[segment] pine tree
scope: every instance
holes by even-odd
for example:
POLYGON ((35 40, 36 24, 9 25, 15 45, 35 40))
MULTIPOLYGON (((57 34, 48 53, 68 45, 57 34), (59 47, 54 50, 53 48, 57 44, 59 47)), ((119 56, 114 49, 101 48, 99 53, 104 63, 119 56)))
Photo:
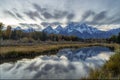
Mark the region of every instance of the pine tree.
POLYGON ((4 23, 0 23, 0 40, 2 37, 2 30, 4 25, 2 24, 4 23))
POLYGON ((12 32, 11 27, 12 26, 8 25, 5 33, 6 38, 9 39, 11 38, 11 34, 12 32))
POLYGON ((120 31, 117 38, 117 42, 120 43, 120 31))

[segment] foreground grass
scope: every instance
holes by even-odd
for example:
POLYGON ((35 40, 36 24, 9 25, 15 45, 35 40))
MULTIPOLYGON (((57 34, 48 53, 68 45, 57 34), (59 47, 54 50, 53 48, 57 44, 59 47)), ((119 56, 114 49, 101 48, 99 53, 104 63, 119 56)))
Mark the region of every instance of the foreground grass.
POLYGON ((99 80, 108 79, 116 79, 120 80, 120 45, 119 45, 115 47, 115 54, 112 56, 111 56, 110 60, 106 62, 102 68, 95 70, 91 70, 88 78, 86 79, 101 79, 99 80))
POLYGON ((59 43, 56 43, 52 44, 41 44, 29 46, 6 46, 0 47, 0 63, 4 62, 4 61, 19 60, 17 59, 28 58, 32 58, 39 55, 49 55, 56 54, 56 53, 59 49, 66 48, 78 48, 92 46, 104 46, 109 47, 113 49, 119 45, 115 44, 107 44, 103 43, 105 44, 91 43, 84 44, 80 43, 63 43, 65 44, 59 43))

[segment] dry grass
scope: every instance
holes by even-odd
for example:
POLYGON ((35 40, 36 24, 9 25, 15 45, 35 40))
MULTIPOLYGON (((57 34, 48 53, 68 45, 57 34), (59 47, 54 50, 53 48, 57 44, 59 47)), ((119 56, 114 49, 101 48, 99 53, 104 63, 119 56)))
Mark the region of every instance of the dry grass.
POLYGON ((28 58, 32 58, 39 55, 45 55, 49 53, 50 54, 55 54, 59 49, 66 48, 78 48, 82 47, 95 46, 104 46, 112 48, 117 47, 118 47, 118 44, 107 44, 103 43, 105 44, 91 43, 84 44, 78 43, 56 43, 52 44, 52 43, 50 44, 40 44, 29 46, 7 46, 9 47, 5 46, 7 47, 3 46, 5 47, 0 47, 0 58, 3 63, 4 60, 17 59, 28 58))
POLYGON ((101 46, 112 47, 110 48, 114 47, 118 47, 118 45, 116 44, 100 44, 96 43, 92 44, 94 43, 84 44, 78 44, 80 43, 76 44, 71 44, 73 43, 69 44, 71 43, 67 44, 44 44, 40 45, 26 46, 12 46, 4 47, 0 47, 0 55, 3 54, 8 54, 6 53, 14 51, 17 52, 32 52, 30 51, 41 52, 47 50, 56 49, 68 47, 81 47, 94 46, 101 46))
POLYGON ((102 68, 95 70, 91 70, 88 78, 85 79, 101 79, 99 80, 109 79, 116 80, 114 79, 119 80, 120 80, 120 45, 116 45, 114 46, 115 48, 115 54, 114 55, 110 57, 110 60, 106 62, 102 68))

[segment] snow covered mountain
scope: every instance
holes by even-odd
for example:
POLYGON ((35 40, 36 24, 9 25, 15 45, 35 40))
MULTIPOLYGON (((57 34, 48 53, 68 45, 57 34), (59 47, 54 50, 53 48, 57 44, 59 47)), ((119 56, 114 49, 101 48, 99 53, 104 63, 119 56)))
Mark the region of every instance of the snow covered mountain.
POLYGON ((55 33, 55 31, 51 26, 47 26, 49 27, 46 27, 43 31, 49 34, 54 33, 55 33))
POLYGON ((12 30, 22 30, 21 27, 17 26, 17 27, 12 30))
POLYGON ((17 26, 16 28, 12 28, 12 30, 20 30, 24 32, 32 32, 36 30, 31 27, 26 28, 28 29, 22 29, 21 27, 17 26))
POLYGON ((113 29, 106 32, 116 35, 118 35, 118 32, 120 32, 120 28, 116 28, 118 29, 113 29))
MULTIPOLYGON (((108 38, 112 36, 113 35, 118 35, 119 31, 120 33, 120 28, 114 29, 112 29, 108 31, 104 31, 98 30, 98 29, 91 26, 86 25, 88 24, 82 23, 78 23, 72 22, 70 23, 65 27, 64 28, 60 25, 59 25, 54 29, 53 30, 52 26, 49 26, 44 29, 38 27, 40 26, 36 24, 20 24, 20 26, 15 27, 17 28, 12 28, 12 30, 21 30, 25 32, 41 31, 43 31, 49 34, 53 33, 56 34, 60 34, 69 36, 74 35, 72 36, 77 36, 77 37, 86 39, 89 38, 108 38)), ((7 28, 3 29, 4 30, 7 28)))
POLYGON ((51 33, 57 34, 68 35, 72 35, 82 38, 108 38, 113 35, 117 35, 120 31, 120 28, 111 30, 109 31, 104 31, 98 30, 98 29, 91 26, 89 26, 84 23, 76 23, 72 22, 70 23, 64 28, 63 29, 60 25, 56 28, 54 29, 53 30, 51 26, 49 26, 42 31, 44 31, 50 34, 51 33))
POLYGON ((27 32, 34 32, 36 30, 31 27, 29 27, 24 31, 27 32))
POLYGON ((77 31, 81 33, 87 32, 91 34, 99 31, 98 29, 94 28, 93 28, 89 26, 84 23, 72 23, 74 22, 68 24, 68 25, 65 29, 66 32, 69 33, 74 32, 72 31, 77 31))
POLYGON ((63 29, 61 25, 59 25, 54 29, 57 34, 59 34, 63 29))
POLYGON ((37 31, 41 31, 42 29, 42 27, 40 25, 36 24, 31 24, 23 23, 19 23, 19 25, 23 28, 31 28, 32 30, 32 28, 37 31))

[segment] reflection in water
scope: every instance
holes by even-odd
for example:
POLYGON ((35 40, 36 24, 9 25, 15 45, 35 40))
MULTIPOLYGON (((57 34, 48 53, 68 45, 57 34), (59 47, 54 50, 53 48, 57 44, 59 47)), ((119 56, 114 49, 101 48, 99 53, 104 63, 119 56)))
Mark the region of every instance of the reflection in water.
POLYGON ((80 79, 81 77, 85 77, 87 76, 90 69, 91 68, 96 69, 94 68, 98 68, 104 64, 109 58, 114 53, 107 48, 103 47, 90 47, 86 48, 83 48, 75 50, 67 49, 63 49, 58 52, 57 55, 51 56, 40 56, 36 58, 31 60, 25 59, 18 61, 15 63, 5 63, 0 65, 0 79, 39 79, 37 78, 42 79, 80 79))
POLYGON ((67 57, 70 61, 74 61, 77 60, 75 61, 82 60, 86 60, 87 58, 95 56, 101 53, 102 51, 102 53, 105 52, 110 52, 109 48, 103 47, 105 48, 101 47, 86 47, 88 48, 83 48, 75 50, 68 49, 64 49, 60 50, 57 54, 57 56, 62 56, 63 55, 67 57))

